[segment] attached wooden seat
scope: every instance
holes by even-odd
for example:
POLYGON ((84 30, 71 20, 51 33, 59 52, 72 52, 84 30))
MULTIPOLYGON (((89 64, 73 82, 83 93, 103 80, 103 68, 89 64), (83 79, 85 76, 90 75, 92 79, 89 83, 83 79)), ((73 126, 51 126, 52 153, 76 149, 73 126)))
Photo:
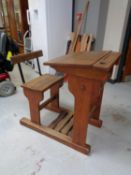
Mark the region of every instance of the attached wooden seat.
POLYGON ((26 88, 34 91, 38 91, 43 93, 45 91, 50 88, 57 83, 61 82, 62 80, 63 82, 63 77, 56 76, 48 74, 44 74, 44 75, 38 77, 22 85, 23 88, 26 88))
MULTIPOLYGON (((57 112, 61 112, 64 110, 59 107, 59 89, 63 83, 64 78, 62 77, 57 76, 48 74, 41 75, 40 65, 39 64, 38 57, 44 56, 41 50, 39 51, 37 51, 29 53, 16 55, 17 56, 12 57, 12 62, 15 64, 19 64, 24 61, 29 61, 29 60, 37 58, 38 67, 40 76, 22 85, 25 96, 28 98, 30 110, 31 118, 31 122, 32 122, 39 125, 41 124, 40 121, 40 110, 44 108, 57 112), (44 92, 49 89, 50 91, 50 95, 51 97, 43 103, 39 103, 43 100, 44 96, 44 92)), ((21 73, 22 71, 21 66, 20 68, 21 73)), ((23 73, 22 73, 22 77, 23 77, 23 73)), ((22 79, 24 80, 24 78, 22 79)), ((22 81, 24 82, 26 81, 22 81)))
POLYGON ((40 125, 41 124, 40 119, 40 110, 44 108, 46 108, 53 111, 57 112, 61 112, 62 110, 59 106, 59 89, 61 86, 63 82, 63 77, 58 77, 53 75, 47 74, 45 74, 30 81, 22 85, 24 92, 25 96, 28 98, 30 110, 31 117, 31 121, 35 123, 40 125), (43 103, 41 105, 40 103, 43 99, 44 98, 44 94, 43 93, 50 88, 50 96, 52 96, 43 103))

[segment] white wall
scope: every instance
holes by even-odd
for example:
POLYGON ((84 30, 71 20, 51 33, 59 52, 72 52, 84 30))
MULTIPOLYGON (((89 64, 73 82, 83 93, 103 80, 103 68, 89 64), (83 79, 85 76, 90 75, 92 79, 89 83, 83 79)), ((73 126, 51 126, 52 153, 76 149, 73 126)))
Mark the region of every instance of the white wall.
POLYGON ((42 71, 43 73, 48 72, 53 73, 52 69, 48 69, 48 66, 43 66, 43 62, 44 62, 52 58, 65 54, 66 50, 67 39, 71 31, 72 8, 72 0, 68 1, 68 0, 29 0, 29 7, 31 15, 31 29, 32 33, 33 45, 34 50, 42 49, 43 51, 44 56, 41 60, 41 65, 42 71), (34 10, 38 10, 38 14, 36 16, 34 10))
POLYGON ((127 0, 110 0, 109 2, 109 6, 107 19, 106 28, 105 34, 104 41, 103 49, 105 50, 109 50, 120 51, 122 47, 122 44, 124 36, 125 28, 126 24, 127 16, 129 9, 129 1, 127 0))
POLYGON ((47 32, 47 28, 46 11, 46 1, 44 0, 28 0, 31 20, 31 28, 32 38, 33 46, 33 50, 42 50, 44 56, 40 59, 40 63, 42 71, 42 73, 45 73, 49 71, 48 67, 44 66, 43 67, 43 62, 47 61, 48 59, 48 45, 47 32), (36 16, 35 10, 38 10, 38 14, 36 16))
MULTIPOLYGON (((110 0, 109 2, 109 6, 107 19, 105 35, 104 39, 103 50, 121 51, 122 51, 122 49, 125 33, 126 28, 127 24, 128 17, 131 1, 129 0, 110 0)), ((118 68, 120 66, 114 66, 114 67, 111 79, 114 80, 115 80, 117 76, 118 68)))
MULTIPOLYGON (((47 25, 48 31, 47 29, 48 41, 48 57, 49 59, 60 56, 65 54, 66 52, 67 41, 71 32, 72 18, 72 0, 55 0, 55 3, 54 0, 48 0, 46 1, 47 13, 47 25)), ((50 73, 53 73, 53 71, 54 70, 50 69, 50 73)))
POLYGON ((48 36, 48 42, 49 54, 49 58, 59 56, 65 54, 66 50, 66 46, 68 38, 68 35, 69 37, 71 31, 72 9, 72 1, 70 0, 55 0, 55 2, 54 4, 54 0, 47 0, 47 20, 48 32, 47 30, 48 36))

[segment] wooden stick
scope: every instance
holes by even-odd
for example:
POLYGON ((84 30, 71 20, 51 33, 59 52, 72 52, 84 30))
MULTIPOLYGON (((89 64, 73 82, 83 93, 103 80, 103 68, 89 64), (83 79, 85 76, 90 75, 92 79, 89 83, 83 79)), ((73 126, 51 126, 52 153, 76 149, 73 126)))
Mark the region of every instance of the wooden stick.
POLYGON ((84 34, 82 37, 81 42, 81 46, 80 51, 86 51, 87 46, 87 42, 89 38, 88 34, 84 34))
POLYGON ((83 12, 81 20, 79 21, 76 33, 76 37, 75 35, 73 42, 72 42, 69 50, 70 54, 72 52, 74 52, 76 45, 79 34, 84 20, 85 16, 86 16, 89 5, 89 0, 86 4, 86 5, 83 12))
POLYGON ((87 52, 91 50, 91 46, 94 39, 94 38, 92 34, 90 34, 88 42, 86 52, 87 50, 87 52))

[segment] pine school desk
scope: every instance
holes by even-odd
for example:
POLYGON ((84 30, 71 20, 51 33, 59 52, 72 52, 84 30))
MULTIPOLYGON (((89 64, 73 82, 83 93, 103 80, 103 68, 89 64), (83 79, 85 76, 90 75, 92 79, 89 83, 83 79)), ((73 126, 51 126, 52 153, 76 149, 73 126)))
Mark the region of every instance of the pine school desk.
POLYGON ((43 127, 28 121, 24 121, 23 124, 30 128, 35 130, 56 140, 76 150, 85 154, 89 154, 91 146, 86 143, 88 136, 88 125, 90 124, 96 127, 102 127, 102 121, 100 118, 100 112, 103 93, 104 85, 106 81, 110 79, 111 73, 112 73, 113 65, 118 62, 121 53, 109 51, 101 51, 99 52, 89 52, 73 53, 53 59, 43 64, 49 66, 60 72, 62 72, 68 75, 68 86, 69 90, 73 95, 75 100, 74 107, 74 111, 69 111, 64 117, 60 117, 54 121, 55 125, 54 124, 50 125, 51 127, 43 127))

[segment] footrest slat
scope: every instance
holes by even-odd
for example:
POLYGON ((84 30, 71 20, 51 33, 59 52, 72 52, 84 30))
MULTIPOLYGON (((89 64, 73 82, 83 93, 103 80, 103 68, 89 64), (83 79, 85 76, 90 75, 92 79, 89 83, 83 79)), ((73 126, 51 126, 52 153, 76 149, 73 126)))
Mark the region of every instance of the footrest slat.
POLYGON ((67 124, 65 123, 69 123, 68 122, 72 117, 73 116, 73 112, 69 112, 69 114, 64 118, 60 121, 54 129, 57 131, 61 131, 61 129, 67 124))
POLYGON ((61 131, 61 133, 68 135, 68 134, 73 127, 73 118, 71 118, 71 119, 61 131))
POLYGON ((54 129, 59 122, 66 116, 67 112, 63 111, 65 112, 60 113, 59 116, 47 127, 54 129))

